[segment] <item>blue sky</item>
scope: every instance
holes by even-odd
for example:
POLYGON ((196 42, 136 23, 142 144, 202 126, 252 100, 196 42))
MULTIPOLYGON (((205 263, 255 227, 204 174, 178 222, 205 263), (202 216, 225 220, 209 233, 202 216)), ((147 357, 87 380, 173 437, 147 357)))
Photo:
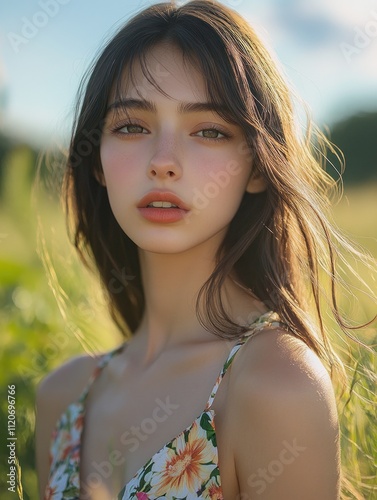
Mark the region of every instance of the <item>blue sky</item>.
MULTIPOLYGON (((2 129, 34 142, 54 142, 66 134, 70 126, 75 95, 81 76, 101 46, 117 27, 142 8, 158 2, 151 0, 31 0, 17 0, 17 2, 3 2, 0 13, 0 116, 2 129)), ((246 17, 276 56, 282 70, 298 93, 309 105, 318 124, 329 124, 354 112, 377 109, 377 3, 373 0, 315 0, 221 0, 224 4, 230 6, 246 17)))

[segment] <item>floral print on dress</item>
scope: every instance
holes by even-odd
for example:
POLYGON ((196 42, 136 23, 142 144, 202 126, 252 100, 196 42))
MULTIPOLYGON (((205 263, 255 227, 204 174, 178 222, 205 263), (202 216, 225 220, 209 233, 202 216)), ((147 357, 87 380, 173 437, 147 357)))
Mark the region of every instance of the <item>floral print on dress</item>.
POLYGON ((56 500, 60 499, 69 500, 75 499, 79 497, 79 470, 77 466, 79 459, 80 442, 81 436, 83 419, 81 418, 82 410, 80 403, 76 403, 69 406, 66 411, 62 416, 52 436, 52 442, 50 450, 50 476, 48 486, 46 489, 44 499, 47 500, 56 500), (81 421, 81 425, 76 424, 81 421))
MULTIPOLYGON (((282 326, 277 315, 271 311, 260 317, 250 325, 250 329, 233 347, 215 383, 204 411, 192 424, 155 454, 134 476, 123 488, 116 498, 120 500, 192 500, 200 498, 206 500, 223 500, 219 468, 215 425, 214 418, 215 414, 211 407, 221 381, 237 352, 249 337, 266 327, 275 328, 282 326)), ((102 356, 84 391, 78 401, 68 406, 58 421, 52 435, 50 450, 50 473, 43 500, 78 500, 80 496, 80 479, 79 475, 81 438, 84 425, 85 409, 85 401, 91 385, 112 357, 123 350, 126 343, 116 349, 102 356)))
POLYGON ((198 417, 193 424, 152 457, 146 465, 138 471, 132 479, 118 495, 118 500, 123 500, 131 498, 143 498, 147 499, 166 498, 168 491, 170 499, 192 499, 203 498, 210 499, 215 498, 222 499, 215 432, 213 410, 209 410, 198 417), (145 493, 144 497, 139 495, 145 493))

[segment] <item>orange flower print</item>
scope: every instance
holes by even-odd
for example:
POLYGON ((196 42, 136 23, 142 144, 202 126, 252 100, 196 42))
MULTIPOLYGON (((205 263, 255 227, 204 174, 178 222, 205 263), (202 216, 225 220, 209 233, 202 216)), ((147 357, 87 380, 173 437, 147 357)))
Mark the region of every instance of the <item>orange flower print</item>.
POLYGON ((221 487, 216 485, 212 485, 209 489, 209 498, 212 500, 223 500, 223 496, 222 492, 221 487))
POLYGON ((82 413, 80 413, 77 418, 74 422, 74 428, 80 431, 82 430, 84 422, 84 414, 82 413))
POLYGON ((216 466, 217 458, 215 449, 209 445, 208 441, 204 432, 195 421, 188 435, 188 440, 186 443, 182 433, 177 439, 175 449, 167 448, 162 456, 162 461, 157 456, 154 464, 155 472, 152 477, 151 483, 153 494, 157 496, 165 494, 168 490, 171 495, 179 497, 184 494, 197 492, 216 466))
POLYGON ((71 452, 73 448, 73 446, 74 445, 70 444, 62 451, 61 459, 64 460, 67 458, 67 457, 71 452))
POLYGON ((223 495, 221 487, 216 482, 214 478, 212 478, 209 483, 208 483, 204 492, 203 493, 203 497, 206 498, 213 500, 223 500, 223 495))

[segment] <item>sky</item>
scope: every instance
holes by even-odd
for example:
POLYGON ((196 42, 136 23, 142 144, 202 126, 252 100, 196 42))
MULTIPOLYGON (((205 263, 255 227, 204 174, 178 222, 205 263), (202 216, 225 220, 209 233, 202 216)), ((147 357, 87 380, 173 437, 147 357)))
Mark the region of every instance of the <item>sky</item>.
MULTIPOLYGON (((67 136, 72 120, 75 97, 81 77, 104 43, 120 25, 143 8, 158 2, 151 0, 18 0, 14 2, 2 2, 0 9, 0 129, 35 144, 53 143, 67 136)), ((222 3, 236 10, 248 20, 273 54, 281 70, 297 93, 307 102, 315 120, 320 126, 329 125, 356 112, 377 110, 377 3, 373 0, 232 0, 222 0, 222 3)), ((186 1, 177 0, 178 6, 186 1)))

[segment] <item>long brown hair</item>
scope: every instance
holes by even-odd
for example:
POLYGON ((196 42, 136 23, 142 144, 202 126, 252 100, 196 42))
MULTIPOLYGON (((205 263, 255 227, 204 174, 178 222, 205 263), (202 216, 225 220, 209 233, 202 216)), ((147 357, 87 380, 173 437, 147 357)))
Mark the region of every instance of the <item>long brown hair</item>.
POLYGON ((326 148, 336 151, 320 132, 312 128, 304 138, 297 131, 290 91, 269 54, 248 23, 236 12, 212 0, 195 0, 178 7, 168 2, 151 6, 129 20, 107 44, 90 69, 80 89, 76 118, 65 178, 65 198, 75 245, 86 262, 94 261, 109 299, 109 305, 114 319, 126 336, 135 332, 141 320, 145 304, 137 247, 120 228, 111 210, 106 190, 97 179, 101 173, 100 139, 109 99, 113 92, 119 98, 125 77, 131 82, 134 61, 140 62, 146 81, 159 88, 146 63, 147 52, 159 43, 168 42, 178 47, 186 59, 200 70, 206 82, 209 101, 221 107, 223 117, 242 126, 246 139, 246 149, 254 168, 265 180, 267 188, 262 194, 245 193, 240 206, 218 251, 216 268, 200 291, 197 302, 197 317, 208 330, 222 338, 232 339, 248 330, 247 325, 234 322, 226 313, 221 302, 221 287, 227 275, 232 271, 241 285, 279 315, 282 322, 326 361, 331 370, 338 363, 325 330, 321 303, 324 293, 320 283, 320 273, 328 275, 330 291, 328 301, 338 323, 348 334, 348 329, 338 307, 336 297, 336 259, 339 244, 345 243, 327 220, 328 193, 336 184, 323 168, 326 148), (124 277, 123 287, 114 291, 110 285, 115 272, 124 277))

